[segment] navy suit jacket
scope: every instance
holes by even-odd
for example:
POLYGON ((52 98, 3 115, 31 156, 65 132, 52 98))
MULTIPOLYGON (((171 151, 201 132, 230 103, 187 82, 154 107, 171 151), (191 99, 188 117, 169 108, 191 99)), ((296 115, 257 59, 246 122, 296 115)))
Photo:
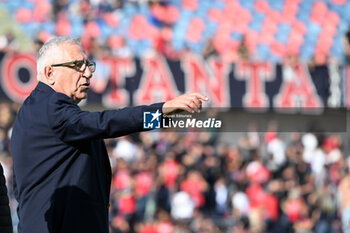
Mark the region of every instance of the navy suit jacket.
POLYGON ((111 177, 111 170, 108 155, 103 139, 120 136, 143 130, 143 111, 155 111, 162 108, 162 103, 145 106, 132 107, 116 110, 109 110, 101 112, 92 112, 82 111, 72 99, 61 93, 56 92, 46 84, 40 82, 23 104, 19 112, 14 125, 11 141, 11 152, 13 157, 14 183, 15 196, 19 203, 18 209, 19 223, 19 233, 79 233, 108 233, 108 212, 111 177))

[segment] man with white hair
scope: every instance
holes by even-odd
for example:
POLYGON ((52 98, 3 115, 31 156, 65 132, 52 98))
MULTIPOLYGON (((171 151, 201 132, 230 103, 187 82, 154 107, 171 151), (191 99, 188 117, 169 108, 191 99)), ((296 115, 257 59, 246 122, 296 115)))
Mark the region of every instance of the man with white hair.
POLYGON ((15 196, 18 201, 19 233, 52 233, 61 232, 108 233, 108 212, 111 177, 111 170, 106 148, 103 139, 125 135, 143 130, 143 112, 156 112, 166 114, 179 109, 191 112, 198 112, 201 106, 201 101, 208 99, 200 93, 185 94, 164 103, 97 112, 82 111, 77 104, 83 99, 87 98, 90 81, 96 68, 94 61, 89 61, 78 40, 70 37, 57 37, 44 44, 39 51, 37 62, 38 84, 23 104, 17 116, 14 126, 11 141, 11 150, 13 159, 14 175, 14 188, 15 196))

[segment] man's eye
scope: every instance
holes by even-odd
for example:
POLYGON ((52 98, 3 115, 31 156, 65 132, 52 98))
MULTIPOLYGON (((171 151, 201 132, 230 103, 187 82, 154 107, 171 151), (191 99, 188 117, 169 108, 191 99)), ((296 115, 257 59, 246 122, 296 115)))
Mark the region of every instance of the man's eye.
POLYGON ((84 64, 84 62, 82 61, 78 61, 76 64, 77 69, 78 68, 81 68, 84 64))

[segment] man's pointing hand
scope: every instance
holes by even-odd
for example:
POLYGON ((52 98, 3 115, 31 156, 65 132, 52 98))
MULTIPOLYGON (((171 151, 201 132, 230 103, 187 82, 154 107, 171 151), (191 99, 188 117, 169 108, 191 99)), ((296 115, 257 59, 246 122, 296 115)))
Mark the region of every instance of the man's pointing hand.
POLYGON ((202 105, 202 101, 208 101, 208 97, 205 96, 199 93, 192 93, 188 94, 184 94, 177 97, 164 103, 162 110, 163 114, 168 114, 174 111, 179 110, 183 110, 192 113, 196 112, 199 113, 201 109, 202 105))

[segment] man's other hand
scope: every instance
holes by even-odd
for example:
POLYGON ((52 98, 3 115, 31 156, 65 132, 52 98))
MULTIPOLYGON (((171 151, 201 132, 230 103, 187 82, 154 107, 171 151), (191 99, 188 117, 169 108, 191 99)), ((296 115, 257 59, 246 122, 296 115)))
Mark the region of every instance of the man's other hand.
POLYGON ((196 112, 199 113, 201 109, 202 105, 202 101, 208 101, 208 97, 205 96, 199 93, 191 93, 189 94, 184 94, 175 98, 164 103, 163 108, 162 107, 163 114, 168 114, 174 111, 179 110, 183 110, 192 113, 196 112))

